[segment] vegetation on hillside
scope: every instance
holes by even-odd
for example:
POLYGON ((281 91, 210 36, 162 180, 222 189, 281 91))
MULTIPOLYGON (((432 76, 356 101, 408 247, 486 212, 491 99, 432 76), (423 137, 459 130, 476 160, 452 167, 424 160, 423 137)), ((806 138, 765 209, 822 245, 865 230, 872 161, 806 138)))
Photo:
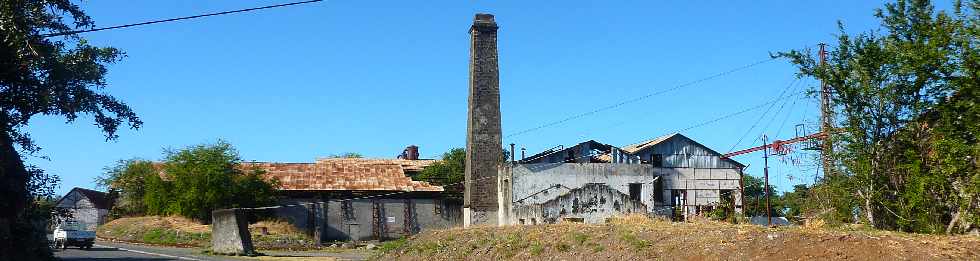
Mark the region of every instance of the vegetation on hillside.
POLYGON ((269 206, 275 203, 277 185, 275 180, 267 180, 262 177, 263 170, 256 168, 243 169, 241 160, 236 150, 227 142, 219 141, 213 144, 201 144, 178 150, 167 150, 163 161, 158 167, 151 162, 143 160, 125 160, 106 168, 106 172, 97 179, 97 183, 109 187, 113 194, 118 194, 117 203, 113 210, 114 214, 127 216, 146 215, 178 215, 204 222, 210 222, 211 211, 224 208, 269 206))
MULTIPOLYGON (((203 225, 190 219, 176 216, 165 217, 161 216, 146 216, 115 219, 97 228, 97 235, 101 238, 120 241, 170 246, 193 247, 206 248, 211 246, 211 230, 209 225, 203 225)), ((312 239, 295 229, 289 222, 271 220, 262 221, 249 225, 249 230, 252 237, 253 245, 258 249, 280 249, 303 250, 317 248, 312 239)))
POLYGON ((778 54, 798 66, 800 76, 820 79, 832 88, 836 130, 831 133, 832 165, 824 178, 812 187, 799 191, 797 200, 803 202, 803 207, 797 211, 833 224, 848 223, 863 223, 881 229, 928 233, 961 233, 976 228, 980 221, 980 128, 980 26, 980 1, 955 2, 951 11, 936 11, 929 0, 900 0, 886 5, 874 14, 881 22, 881 27, 874 31, 856 34, 847 34, 841 25, 836 44, 831 44, 826 64, 821 64, 809 49, 778 54))
POLYGON ((849 259, 893 260, 970 260, 980 256, 980 239, 970 236, 943 236, 921 235, 853 228, 831 230, 794 227, 767 228, 753 225, 737 225, 713 221, 673 222, 638 216, 629 216, 598 225, 571 223, 527 226, 481 227, 428 231, 405 239, 386 242, 381 248, 376 260, 533 260, 542 259, 565 260, 648 260, 671 259, 722 260, 849 259))

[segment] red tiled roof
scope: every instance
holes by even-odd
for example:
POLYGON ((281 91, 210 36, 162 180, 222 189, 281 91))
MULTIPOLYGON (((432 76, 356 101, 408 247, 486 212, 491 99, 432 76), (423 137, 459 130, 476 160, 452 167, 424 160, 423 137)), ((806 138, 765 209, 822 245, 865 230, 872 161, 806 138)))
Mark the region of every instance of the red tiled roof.
POLYGON ((349 164, 372 165, 393 165, 391 164, 399 165, 406 171, 420 171, 424 168, 436 162, 436 160, 428 159, 411 160, 403 159, 377 159, 355 158, 318 158, 316 162, 319 163, 336 163, 349 164))
POLYGON ((406 170, 420 170, 434 161, 427 160, 353 159, 319 159, 314 163, 266 163, 258 162, 242 163, 246 166, 257 166, 266 171, 266 177, 278 179, 281 190, 363 190, 386 191, 444 191, 443 187, 432 185, 426 182, 414 181, 405 175, 406 170))

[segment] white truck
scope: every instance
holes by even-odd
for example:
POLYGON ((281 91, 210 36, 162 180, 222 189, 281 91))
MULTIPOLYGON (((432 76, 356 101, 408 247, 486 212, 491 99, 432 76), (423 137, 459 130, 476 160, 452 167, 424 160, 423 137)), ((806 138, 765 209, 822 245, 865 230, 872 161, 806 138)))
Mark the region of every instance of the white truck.
POLYGON ((96 235, 95 231, 86 230, 85 227, 74 221, 67 221, 57 225, 53 233, 54 247, 64 249, 70 246, 76 246, 82 249, 91 249, 94 243, 96 235))

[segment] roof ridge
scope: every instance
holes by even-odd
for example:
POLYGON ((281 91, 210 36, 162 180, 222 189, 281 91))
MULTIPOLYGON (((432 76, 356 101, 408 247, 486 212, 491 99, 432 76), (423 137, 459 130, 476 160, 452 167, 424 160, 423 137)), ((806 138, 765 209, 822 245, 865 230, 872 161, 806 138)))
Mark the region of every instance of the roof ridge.
POLYGON ((639 142, 627 145, 622 147, 622 149, 627 150, 631 149, 631 147, 636 147, 632 149, 637 149, 649 145, 654 142, 659 141, 665 140, 670 137, 672 137, 678 135, 682 135, 678 132, 668 134, 649 139, 639 142))

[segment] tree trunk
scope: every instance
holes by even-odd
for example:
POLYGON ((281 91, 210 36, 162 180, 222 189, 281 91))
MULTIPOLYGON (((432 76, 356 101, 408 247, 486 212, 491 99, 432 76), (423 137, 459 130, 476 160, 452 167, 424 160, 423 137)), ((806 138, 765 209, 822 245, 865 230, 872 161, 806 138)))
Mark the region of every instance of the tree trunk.
POLYGON ((952 218, 950 222, 948 224, 946 230, 946 234, 952 234, 953 229, 958 221, 959 221, 961 214, 961 212, 959 211, 955 211, 952 216, 952 218))
POLYGON ((871 198, 870 194, 863 193, 860 189, 857 192, 859 196, 863 198, 864 200, 864 209, 865 215, 868 221, 868 223, 871 227, 875 227, 874 216, 871 202, 871 198))
POLYGON ((27 184, 29 176, 21 159, 15 147, 13 139, 9 136, 10 132, 2 128, 8 125, 4 122, 0 122, 0 209, 4 210, 0 212, 0 260, 11 260, 25 250, 16 248, 17 237, 22 235, 13 235, 15 231, 20 231, 19 227, 28 221, 18 220, 22 215, 29 201, 29 195, 27 189, 27 184))

